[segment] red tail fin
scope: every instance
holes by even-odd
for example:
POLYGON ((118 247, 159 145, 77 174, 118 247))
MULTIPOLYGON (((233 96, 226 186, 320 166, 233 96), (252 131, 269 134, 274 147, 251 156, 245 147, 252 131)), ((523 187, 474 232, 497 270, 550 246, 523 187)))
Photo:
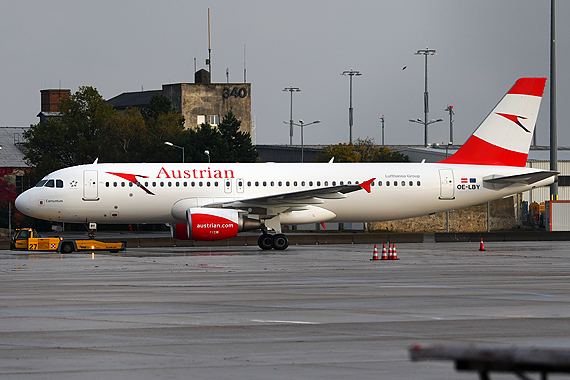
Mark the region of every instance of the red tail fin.
POLYGON ((452 156, 440 162, 451 164, 493 165, 525 167, 525 166, 545 84, 547 78, 520 78, 461 148, 452 156))

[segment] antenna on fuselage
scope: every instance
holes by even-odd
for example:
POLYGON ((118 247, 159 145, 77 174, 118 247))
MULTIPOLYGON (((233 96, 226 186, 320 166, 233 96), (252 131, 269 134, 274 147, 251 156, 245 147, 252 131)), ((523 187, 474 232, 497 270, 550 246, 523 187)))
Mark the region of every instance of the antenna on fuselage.
POLYGON ((98 164, 98 159, 97 157, 93 163, 94 165, 98 164))

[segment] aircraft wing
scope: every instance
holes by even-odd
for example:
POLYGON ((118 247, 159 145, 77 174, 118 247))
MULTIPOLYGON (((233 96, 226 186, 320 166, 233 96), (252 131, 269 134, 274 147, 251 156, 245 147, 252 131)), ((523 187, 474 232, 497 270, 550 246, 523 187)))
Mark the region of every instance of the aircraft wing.
POLYGON ((520 375, 526 372, 555 373, 570 373, 570 349, 566 348, 508 347, 477 347, 472 345, 464 346, 440 346, 422 347, 414 344, 409 350, 411 361, 430 360, 453 360, 457 370, 469 370, 479 372, 481 379, 488 379, 490 371, 503 372, 512 372, 522 378, 528 378, 520 375))
POLYGON ((483 177, 483 182, 490 184, 506 185, 521 184, 529 185, 540 181, 550 177, 558 174, 558 172, 552 171, 541 171, 539 172, 532 172, 523 174, 511 175, 507 176, 501 175, 492 175, 488 177, 483 177))
POLYGON ((343 199, 347 197, 346 194, 364 189, 364 190, 370 193, 371 184, 376 178, 374 178, 359 184, 343 185, 318 188, 270 195, 259 197, 243 199, 228 202, 207 204, 205 207, 238 208, 259 207, 267 208, 268 207, 292 207, 305 206, 311 204, 320 204, 324 203, 324 199, 343 199))

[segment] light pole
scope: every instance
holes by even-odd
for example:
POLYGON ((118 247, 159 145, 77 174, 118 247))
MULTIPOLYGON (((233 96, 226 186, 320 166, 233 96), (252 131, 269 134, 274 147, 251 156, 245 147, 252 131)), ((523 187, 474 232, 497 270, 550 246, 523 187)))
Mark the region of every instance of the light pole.
POLYGON ((385 138, 384 131, 385 118, 383 114, 381 118, 380 117, 382 129, 382 146, 386 145, 385 144, 385 141, 384 136, 385 138))
POLYGON ((208 163, 210 163, 210 154, 209 150, 205 150, 204 152, 205 156, 206 154, 208 158, 208 163))
MULTIPOLYGON (((304 132, 303 128, 306 126, 312 125, 313 124, 317 124, 321 122, 320 120, 316 120, 310 123, 306 124, 302 121, 304 120, 299 120, 299 124, 294 123, 290 123, 293 125, 298 126, 301 128, 301 154, 302 152, 301 159, 302 164, 304 161, 304 132)), ((291 122, 283 121, 286 125, 287 124, 291 122)))
POLYGON ((428 55, 436 55, 436 50, 427 48, 423 50, 418 50, 414 55, 424 55, 425 59, 425 77, 424 100, 424 120, 418 119, 414 120, 410 119, 411 122, 415 122, 424 125, 424 147, 428 147, 428 125, 436 122, 443 121, 442 119, 428 121, 429 107, 428 79, 428 55))
POLYGON ((290 101, 290 123, 289 121, 290 127, 290 144, 292 147, 293 131, 293 93, 296 92, 300 92, 301 90, 300 88, 294 87, 292 85, 288 88, 284 88, 283 91, 289 91, 291 100, 290 101))
POLYGON ((450 144, 453 144, 453 114, 454 116, 453 106, 447 105, 447 107, 444 111, 448 112, 449 113, 450 123, 450 135, 449 140, 450 144))
POLYGON ((182 151, 182 161, 184 164, 185 160, 185 150, 183 146, 179 146, 167 141, 167 142, 163 143, 166 145, 181 149, 182 151))
POLYGON ((353 129, 353 116, 352 95, 352 82, 353 76, 358 76, 363 75, 358 71, 352 69, 344 71, 340 74, 343 75, 348 75, 350 79, 350 89, 349 122, 349 143, 352 143, 353 129))

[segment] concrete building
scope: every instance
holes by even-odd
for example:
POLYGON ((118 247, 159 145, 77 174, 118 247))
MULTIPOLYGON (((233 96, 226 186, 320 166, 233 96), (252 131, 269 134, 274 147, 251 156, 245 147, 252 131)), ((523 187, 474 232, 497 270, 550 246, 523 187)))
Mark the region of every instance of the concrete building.
POLYGON ((202 69, 195 73, 195 83, 184 83, 164 84, 161 90, 156 90, 124 93, 107 100, 114 108, 121 110, 133 107, 142 107, 148 105, 151 99, 156 93, 160 93, 170 100, 174 109, 181 113, 185 119, 185 128, 194 129, 205 122, 213 126, 217 126, 225 115, 231 110, 237 119, 241 121, 240 131, 251 133, 252 118, 251 111, 251 83, 211 83, 209 71, 202 69))

